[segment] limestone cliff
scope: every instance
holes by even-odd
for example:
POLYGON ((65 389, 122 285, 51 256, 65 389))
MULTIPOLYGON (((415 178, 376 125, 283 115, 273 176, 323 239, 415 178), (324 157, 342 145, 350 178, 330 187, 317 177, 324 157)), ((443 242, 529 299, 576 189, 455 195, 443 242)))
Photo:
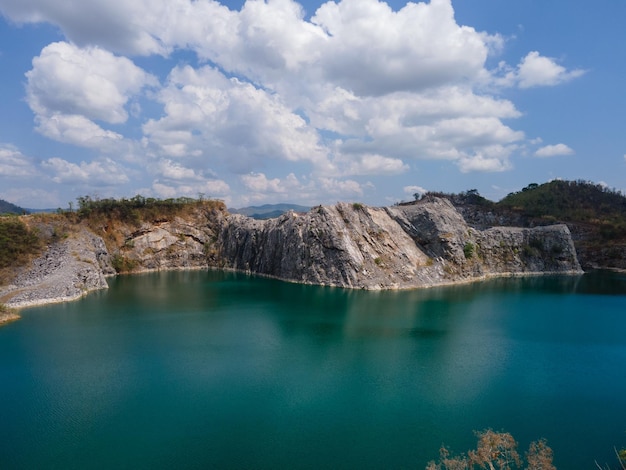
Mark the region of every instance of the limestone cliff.
POLYGON ((108 253, 106 247, 101 238, 82 228, 64 239, 51 244, 42 256, 34 260, 30 266, 19 270, 16 276, 9 285, 0 286, 0 303, 13 307, 24 307, 46 303, 73 300, 78 298, 90 291, 107 288, 103 266, 108 261, 108 253))
POLYGON ((72 298, 84 291, 105 287, 102 275, 122 271, 206 268, 235 269, 295 282, 363 289, 389 289, 426 287, 508 274, 577 273, 581 272, 570 233, 566 225, 531 228, 494 227, 482 230, 469 227, 462 216, 447 199, 430 198, 413 205, 376 208, 357 204, 338 203, 332 206, 318 206, 305 213, 290 212, 274 219, 259 221, 214 207, 194 210, 180 217, 138 224, 118 224, 114 227, 107 223, 88 232, 83 228, 69 240, 54 246, 9 288, 0 288, 0 296, 7 305, 24 305, 37 300, 72 298), (37 262, 48 267, 37 275, 37 262), (65 266, 64 270, 54 269, 55 263, 65 266))
POLYGON ((227 218, 218 240, 220 266, 262 274, 298 282, 356 288, 377 289, 422 287, 456 282, 480 277, 512 274, 581 272, 568 228, 564 225, 536 228, 493 228, 481 231, 469 227, 460 214, 448 200, 436 198, 416 205, 374 208, 356 204, 340 203, 334 206, 320 206, 304 214, 288 213, 276 219, 259 221, 236 215, 227 218))

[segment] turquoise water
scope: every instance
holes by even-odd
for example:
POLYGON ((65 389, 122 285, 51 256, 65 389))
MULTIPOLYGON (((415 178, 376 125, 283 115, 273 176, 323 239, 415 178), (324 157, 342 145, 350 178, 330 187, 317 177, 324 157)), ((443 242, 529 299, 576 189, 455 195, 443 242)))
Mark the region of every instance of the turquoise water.
POLYGON ((579 277, 508 279, 455 287, 401 292, 366 292, 298 285, 232 273, 192 271, 111 278, 109 291, 95 293, 75 302, 24 310, 22 319, 0 329, 0 468, 262 468, 424 468, 443 442, 459 453, 476 443, 472 431, 490 428, 512 432, 524 451, 530 441, 544 436, 555 452, 555 462, 560 469, 595 468, 594 461, 614 463, 613 446, 626 446, 626 276, 601 272, 579 277))

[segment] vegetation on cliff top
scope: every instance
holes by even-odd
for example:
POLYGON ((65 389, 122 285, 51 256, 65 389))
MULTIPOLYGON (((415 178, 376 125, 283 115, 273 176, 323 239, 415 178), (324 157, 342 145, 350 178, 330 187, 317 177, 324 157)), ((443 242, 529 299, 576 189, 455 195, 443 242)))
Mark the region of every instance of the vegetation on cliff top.
POLYGON ((68 210, 59 210, 55 213, 40 213, 22 217, 15 215, 0 216, 0 285, 8 284, 14 278, 17 268, 26 264, 41 254, 47 244, 69 236, 80 224, 84 224, 99 234, 105 233, 105 242, 119 243, 119 225, 140 226, 143 222, 154 223, 166 221, 178 216, 183 217, 196 210, 223 211, 227 209, 222 201, 200 198, 196 199, 188 198, 164 199, 148 198, 138 195, 129 199, 101 199, 84 196, 77 199, 77 208, 71 203, 68 210))
MULTIPOLYGON (((488 200, 480 195, 477 190, 471 190, 456 194, 435 192, 427 193, 422 198, 441 197, 449 199, 453 204, 461 209, 465 218, 470 223, 484 224, 484 215, 491 214, 491 220, 503 225, 526 226, 547 225, 557 223, 566 223, 573 235, 578 256, 583 268, 600 267, 609 267, 626 269, 626 195, 618 191, 599 184, 581 180, 575 181, 554 180, 544 184, 530 184, 518 192, 511 193, 498 202, 488 200)), ((416 199, 421 199, 420 195, 416 193, 416 199)))
POLYGON ((0 285, 4 284, 10 281, 14 274, 14 267, 23 265, 31 259, 41 253, 45 245, 44 239, 36 229, 31 229, 19 218, 15 216, 4 216, 0 218, 0 285))
MULTIPOLYGON (((198 208, 207 208, 221 210, 226 210, 223 201, 201 198, 195 199, 186 197, 166 199, 148 198, 137 195, 129 199, 124 198, 120 199, 96 199, 86 196, 77 198, 78 206, 75 215, 82 221, 87 221, 90 225, 100 223, 106 220, 113 220, 137 226, 143 222, 158 222, 168 220, 176 216, 183 216, 198 208)), ((65 215, 72 215, 72 210, 70 213, 65 215)))
POLYGON ((601 185, 583 181, 567 181, 555 180, 541 185, 531 184, 518 192, 510 194, 497 204, 500 207, 520 212, 529 217, 551 217, 562 222, 579 222, 594 223, 611 228, 616 236, 620 231, 622 235, 626 227, 626 197, 620 192, 601 185))
POLYGON ((622 229, 626 228, 626 196, 620 192, 602 185, 580 180, 574 181, 553 180, 547 183, 541 184, 532 183, 517 192, 511 193, 498 202, 490 201, 479 194, 477 190, 473 189, 456 194, 437 192, 428 192, 423 197, 441 197, 449 199, 455 205, 466 205, 479 206, 492 211, 504 213, 513 212, 528 218, 545 219, 549 221, 572 222, 605 223, 622 229))

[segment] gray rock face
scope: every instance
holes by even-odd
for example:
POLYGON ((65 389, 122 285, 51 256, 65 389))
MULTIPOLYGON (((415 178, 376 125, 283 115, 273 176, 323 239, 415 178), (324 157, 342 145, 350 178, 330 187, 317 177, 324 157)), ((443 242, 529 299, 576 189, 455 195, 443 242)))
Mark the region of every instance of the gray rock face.
POLYGON ((114 234, 107 233, 109 250, 101 237, 82 229, 65 241, 54 245, 10 286, 0 289, 0 301, 13 306, 23 306, 48 301, 73 299, 87 291, 106 287, 105 277, 121 267, 135 271, 204 268, 214 268, 240 270, 295 282, 363 289, 390 289, 427 287, 509 274, 582 273, 570 233, 566 225, 529 228, 494 227, 482 230, 469 227, 462 216, 448 200, 433 198, 414 205, 377 208, 356 204, 339 203, 333 206, 317 206, 305 214, 290 212, 274 219, 259 221, 240 215, 229 215, 221 211, 197 212, 182 218, 134 227, 120 226, 114 234))
POLYGON ((450 202, 444 199, 434 199, 415 205, 384 208, 372 208, 356 204, 341 203, 328 207, 320 206, 303 215, 292 212, 268 221, 255 221, 242 216, 231 216, 227 218, 218 240, 220 266, 262 274, 298 282, 356 288, 379 289, 423 287, 497 275, 543 273, 576 273, 581 272, 569 231, 565 225, 534 228, 493 228, 481 231, 469 227, 463 218, 450 202))
POLYGON ((39 258, 35 259, 30 267, 21 271, 11 285, 0 288, 0 300, 9 306, 19 308, 53 302, 73 300, 92 290, 108 288, 103 270, 103 265, 97 260, 109 258, 102 239, 85 230, 81 230, 65 240, 51 245, 45 253, 39 258))

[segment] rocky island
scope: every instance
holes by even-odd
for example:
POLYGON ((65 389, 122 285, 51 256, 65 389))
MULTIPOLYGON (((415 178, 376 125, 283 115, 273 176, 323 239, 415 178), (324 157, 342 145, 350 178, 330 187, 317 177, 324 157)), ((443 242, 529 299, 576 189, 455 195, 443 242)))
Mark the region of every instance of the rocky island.
POLYGON ((582 273, 573 238, 567 225, 560 223, 545 226, 527 227, 496 226, 484 227, 469 223, 448 198, 430 196, 411 204, 377 208, 354 202, 315 207, 305 213, 291 211, 270 220, 257 220, 229 212, 220 201, 187 201, 175 210, 157 210, 141 197, 128 200, 128 207, 96 203, 88 199, 81 204, 82 213, 20 216, 24 224, 44 237, 46 243, 40 255, 16 270, 11 280, 0 287, 0 303, 15 308, 78 298, 91 290, 107 288, 106 277, 117 273, 180 269, 225 269, 243 271, 293 282, 369 290, 418 288, 472 281, 496 276, 556 273, 582 273))

